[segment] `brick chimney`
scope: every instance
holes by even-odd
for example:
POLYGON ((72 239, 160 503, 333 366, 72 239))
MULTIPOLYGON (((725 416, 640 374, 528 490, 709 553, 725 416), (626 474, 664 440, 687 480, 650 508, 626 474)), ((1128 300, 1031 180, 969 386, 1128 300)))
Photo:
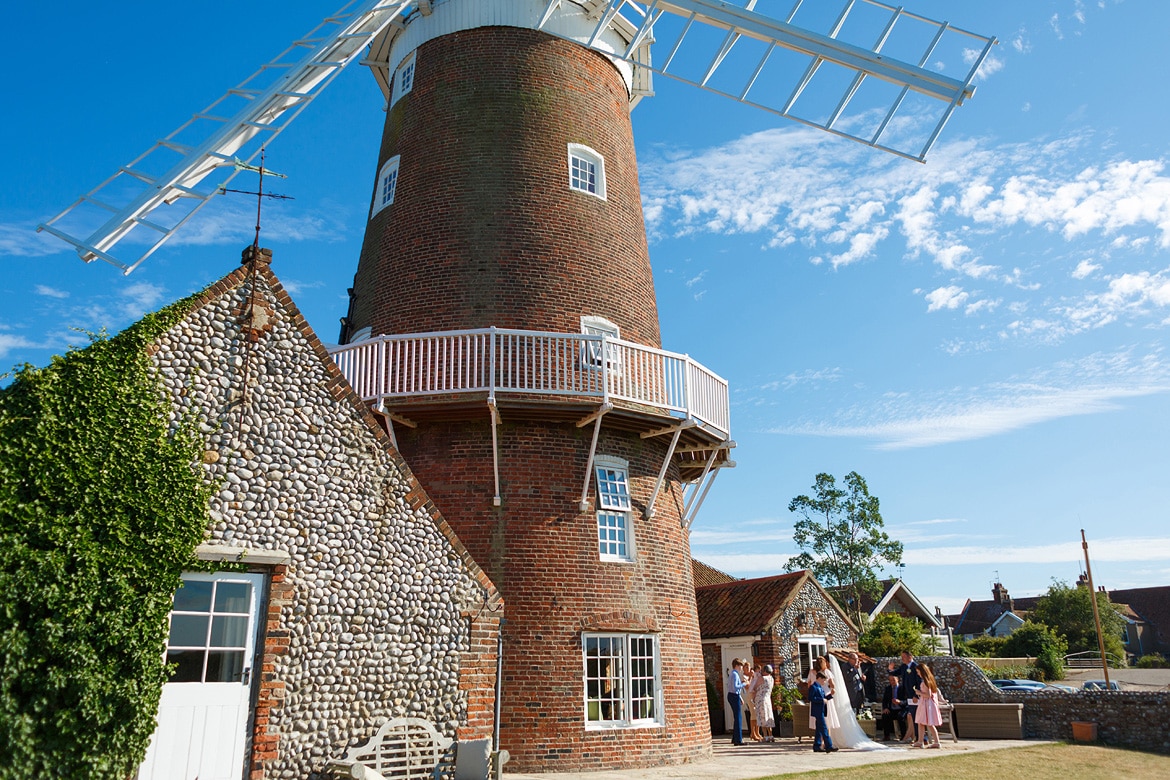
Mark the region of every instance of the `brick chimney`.
POLYGON ((1007 590, 1002 584, 997 582, 993 586, 992 590, 993 600, 997 603, 1002 606, 1005 611, 1014 611, 1014 604, 1007 590))

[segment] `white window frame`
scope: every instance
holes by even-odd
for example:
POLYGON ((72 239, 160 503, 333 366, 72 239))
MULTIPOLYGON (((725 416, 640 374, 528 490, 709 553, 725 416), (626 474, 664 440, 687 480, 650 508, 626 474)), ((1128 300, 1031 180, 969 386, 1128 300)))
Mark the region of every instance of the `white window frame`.
POLYGON ((379 172, 373 208, 371 214, 371 218, 387 207, 393 204, 395 198, 400 168, 400 155, 395 155, 385 162, 379 172))
MULTIPOLYGON (((586 335, 599 336, 604 336, 609 339, 620 340, 620 326, 607 319, 599 316, 587 315, 581 317, 581 332, 586 335)), ((582 366, 588 369, 600 369, 602 365, 602 344, 591 340, 584 342, 582 353, 582 366)), ((605 350, 605 367, 613 371, 620 371, 622 364, 622 353, 620 347, 615 344, 607 344, 605 350)))
POLYGON ((571 143, 567 147, 568 155, 568 165, 569 185, 572 190, 596 197, 602 200, 606 200, 606 179, 604 165, 604 158, 594 150, 581 144, 571 143), (588 171, 591 167, 594 181, 588 182, 577 172, 583 169, 588 171))
POLYGON ((631 634, 618 632, 582 633, 583 716, 586 730, 659 727, 664 725, 660 647, 658 634, 631 634), (596 643, 599 650, 593 676, 590 675, 590 643, 596 643), (603 676, 600 671, 601 660, 608 660, 620 667, 603 676), (603 696, 601 688, 606 683, 620 690, 611 689, 608 696, 603 696), (636 712, 644 712, 648 706, 651 712, 648 716, 632 717, 636 712), (607 646, 610 654, 600 656, 601 649, 607 646), (644 687, 648 681, 653 689, 647 693, 644 687), (647 661, 652 669, 646 674, 647 661), (605 705, 609 705, 609 713, 604 712, 605 705))
POLYGON ((394 105, 399 99, 412 91, 415 73, 416 57, 416 52, 412 52, 406 59, 402 61, 396 70, 394 76, 390 106, 394 105))
POLYGON ((603 562, 629 563, 634 561, 635 555, 632 503, 630 493, 628 462, 616 457, 598 455, 594 457, 593 477, 596 487, 596 513, 598 550, 599 558, 603 562), (602 491, 603 484, 615 486, 616 490, 602 491))
POLYGON ((815 658, 828 655, 828 637, 823 635, 797 635, 798 657, 800 669, 800 681, 806 680, 815 658), (815 652, 813 648, 819 648, 819 652, 815 652))

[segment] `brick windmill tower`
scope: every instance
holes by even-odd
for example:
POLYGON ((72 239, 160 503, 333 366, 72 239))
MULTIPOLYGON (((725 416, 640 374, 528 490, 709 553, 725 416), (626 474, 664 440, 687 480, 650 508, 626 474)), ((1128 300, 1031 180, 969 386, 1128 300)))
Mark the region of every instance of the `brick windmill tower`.
POLYGON ((191 121, 221 121, 200 145, 178 142, 187 125, 138 160, 177 152, 182 158, 159 176, 145 174, 137 160, 77 204, 84 205, 126 175, 146 188, 91 233, 68 232, 56 219, 43 227, 77 246, 79 254, 133 270, 235 174, 235 157, 248 161, 346 65, 364 53, 386 96, 387 110, 366 234, 335 358, 359 394, 380 412, 404 457, 459 537, 501 591, 506 605, 498 740, 520 771, 626 768, 692 760, 711 748, 688 540, 690 524, 731 448, 727 383, 689 356, 663 350, 639 193, 630 110, 652 91, 652 73, 670 76, 894 153, 922 161, 953 109, 974 92, 970 81, 994 41, 869 0, 844 3, 832 17, 803 19, 799 1, 783 21, 711 0, 669 0, 644 6, 622 0, 382 0, 352 3, 279 58, 280 79, 265 68, 221 100, 243 104, 229 120, 218 102, 191 121), (950 79, 926 67, 951 33, 977 53, 965 80, 950 79), (137 262, 121 263, 108 250, 137 224, 155 231, 159 238, 137 262))

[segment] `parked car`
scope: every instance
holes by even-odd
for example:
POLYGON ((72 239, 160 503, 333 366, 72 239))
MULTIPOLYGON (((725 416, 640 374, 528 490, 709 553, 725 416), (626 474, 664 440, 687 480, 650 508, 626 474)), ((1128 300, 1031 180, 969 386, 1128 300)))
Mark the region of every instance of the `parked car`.
POLYGON ((1078 689, 1072 686, 1054 683, 1047 683, 1045 686, 1046 689, 1069 693, 1075 693, 1078 689))
POLYGON ((1009 691, 1014 690, 1027 690, 1031 691, 1044 690, 1046 687, 1044 683, 1027 679, 992 679, 990 682, 1001 690, 1009 691))
MULTIPOLYGON (((1104 680, 1086 680, 1083 684, 1082 690, 1106 690, 1106 685, 1104 680)), ((1111 680, 1109 683, 1108 690, 1115 691, 1120 691, 1121 689, 1119 682, 1111 680)))

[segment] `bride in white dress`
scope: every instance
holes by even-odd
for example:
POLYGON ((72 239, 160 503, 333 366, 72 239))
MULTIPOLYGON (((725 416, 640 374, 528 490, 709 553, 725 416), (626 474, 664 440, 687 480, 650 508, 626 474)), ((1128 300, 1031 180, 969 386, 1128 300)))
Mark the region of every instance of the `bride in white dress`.
POLYGON ((835 656, 829 654, 829 661, 835 690, 842 692, 840 696, 835 696, 827 702, 833 710, 840 725, 830 724, 829 730, 835 746, 842 748, 857 750, 885 750, 890 749, 871 740, 861 728, 851 706, 849 697, 844 693, 848 690, 839 663, 835 656))

